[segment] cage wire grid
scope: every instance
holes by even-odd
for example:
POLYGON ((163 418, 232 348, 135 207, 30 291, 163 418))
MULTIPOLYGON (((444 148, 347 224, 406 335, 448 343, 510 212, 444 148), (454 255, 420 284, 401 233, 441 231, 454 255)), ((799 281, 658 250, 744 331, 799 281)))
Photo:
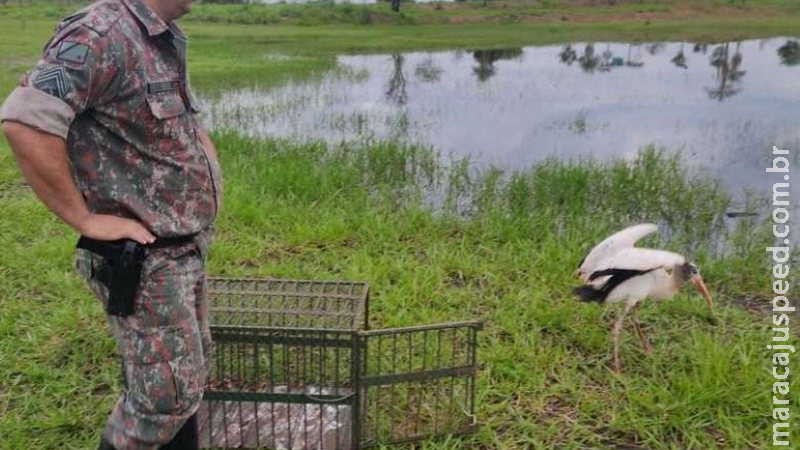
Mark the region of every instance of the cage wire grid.
POLYGON ((477 360, 477 336, 482 322, 474 321, 368 331, 369 286, 363 283, 210 277, 208 281, 211 330, 214 345, 210 360, 210 372, 203 403, 198 414, 201 448, 252 448, 282 450, 351 450, 386 444, 413 441, 444 435, 464 434, 475 430, 475 379, 480 366, 477 360))

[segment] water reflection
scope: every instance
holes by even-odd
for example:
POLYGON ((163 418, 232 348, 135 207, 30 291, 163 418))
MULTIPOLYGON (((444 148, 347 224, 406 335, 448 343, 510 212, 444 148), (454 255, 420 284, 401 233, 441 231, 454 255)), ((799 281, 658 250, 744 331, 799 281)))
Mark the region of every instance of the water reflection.
POLYGON ((688 66, 686 62, 686 57, 684 53, 684 47, 683 43, 682 43, 678 52, 670 61, 677 67, 684 69, 688 69, 688 66))
POLYGON ((432 57, 428 57, 427 59, 419 63, 415 69, 415 75, 423 82, 430 83, 434 83, 439 81, 444 70, 435 64, 432 57))
POLYGON ((599 57, 595 55, 594 44, 587 44, 584 48, 583 54, 577 59, 582 70, 587 73, 593 73, 597 67, 600 61, 599 57))
POLYGON ((648 53, 653 56, 657 55, 663 51, 666 47, 665 43, 658 42, 660 43, 653 43, 645 45, 645 47, 648 53))
POLYGON ((393 61, 393 68, 391 77, 389 81, 389 87, 386 93, 386 97, 398 105, 405 105, 408 99, 406 88, 406 81, 403 69, 404 58, 402 54, 393 54, 391 57, 393 61))
MULTIPOLYGON (((623 67, 632 68, 641 68, 646 64, 642 59, 642 49, 650 56, 655 56, 663 52, 668 47, 664 43, 642 45, 634 44, 628 44, 625 56, 615 54, 610 43, 606 44, 604 50, 598 54, 594 43, 589 43, 584 46, 583 52, 578 56, 573 44, 566 44, 558 54, 559 61, 565 65, 570 66, 577 61, 582 71, 589 74, 607 72, 615 68, 623 67)), ((741 43, 737 42, 731 51, 731 43, 726 43, 715 46, 710 57, 710 64, 714 69, 714 78, 716 82, 714 86, 704 88, 710 99, 722 101, 739 93, 742 88, 742 79, 746 73, 741 67, 743 60, 743 56, 741 52, 741 43)), ((789 41, 777 51, 786 65, 786 61, 800 61, 800 49, 795 41, 789 41)), ((677 51, 669 61, 676 67, 682 69, 688 69, 688 59, 684 51, 685 43, 680 43, 677 51)), ((695 44, 693 52, 706 54, 708 50, 708 44, 695 44)))
POLYGON ((761 192, 772 192, 763 172, 771 147, 800 149, 800 83, 796 82, 800 67, 800 46, 797 39, 779 39, 711 44, 677 43, 655 44, 600 43, 572 43, 567 45, 453 52, 422 52, 387 55, 347 55, 338 57, 340 69, 314 82, 291 84, 269 91, 246 89, 229 92, 207 102, 206 120, 216 128, 234 128, 248 135, 307 139, 318 138, 336 142, 367 139, 399 138, 433 147, 445 155, 468 156, 477 164, 491 164, 504 169, 516 169, 553 156, 564 158, 627 158, 649 144, 683 152, 690 162, 736 188, 745 187, 761 192))
POLYGON ((781 60, 781 63, 788 66, 792 66, 796 65, 800 63, 800 43, 795 40, 787 40, 787 42, 782 46, 778 48, 777 52, 781 60))
POLYGON ((577 58, 577 54, 572 45, 573 44, 568 44, 563 48, 561 52, 559 52, 559 57, 562 63, 571 66, 575 62, 577 58))
POLYGON ((627 60, 625 62, 625 66, 633 68, 639 68, 645 65, 641 58, 641 47, 638 45, 628 44, 627 56, 627 60))
POLYGON ((710 98, 715 100, 722 101, 740 92, 741 90, 741 80, 747 72, 740 70, 742 59, 742 55, 740 51, 740 43, 736 43, 735 51, 731 55, 729 42, 716 47, 713 51, 710 60, 710 65, 716 68, 716 75, 717 85, 712 88, 706 89, 710 98))
POLYGON ((494 63, 500 60, 508 60, 518 58, 523 54, 522 48, 508 48, 504 49, 477 50, 472 53, 475 60, 479 65, 472 68, 479 81, 485 81, 495 75, 496 70, 494 63))
MULTIPOLYGON (((617 67, 640 68, 645 64, 642 60, 642 50, 651 55, 655 55, 661 52, 664 48, 663 44, 655 45, 649 45, 644 47, 638 44, 628 44, 625 53, 619 48, 613 49, 611 43, 606 43, 603 51, 598 54, 594 43, 589 43, 584 46, 582 54, 578 55, 573 44, 566 44, 558 54, 559 60, 570 67, 575 61, 584 72, 589 74, 607 72, 617 67)), ((679 53, 683 61, 672 61, 677 65, 685 65, 685 58, 679 53)))

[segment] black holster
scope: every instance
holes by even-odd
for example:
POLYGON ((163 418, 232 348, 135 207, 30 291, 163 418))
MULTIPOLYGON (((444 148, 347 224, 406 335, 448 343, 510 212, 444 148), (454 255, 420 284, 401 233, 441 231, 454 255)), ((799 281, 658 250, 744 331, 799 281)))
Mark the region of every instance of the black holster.
POLYGON ((110 315, 125 317, 134 313, 134 299, 140 284, 142 267, 146 256, 146 252, 144 246, 132 240, 102 241, 81 237, 76 247, 85 249, 102 256, 106 259, 106 264, 97 271, 96 275, 98 280, 108 288, 109 294, 106 308, 106 312, 110 315))
POLYGON ((155 242, 146 246, 140 244, 132 240, 127 239, 112 241, 101 241, 81 236, 76 247, 88 250, 104 257, 107 262, 96 274, 98 280, 108 288, 109 296, 106 310, 108 314, 123 317, 128 316, 134 313, 134 299, 139 287, 143 264, 148 254, 147 250, 183 245, 194 241, 196 234, 189 235, 157 238, 155 242))

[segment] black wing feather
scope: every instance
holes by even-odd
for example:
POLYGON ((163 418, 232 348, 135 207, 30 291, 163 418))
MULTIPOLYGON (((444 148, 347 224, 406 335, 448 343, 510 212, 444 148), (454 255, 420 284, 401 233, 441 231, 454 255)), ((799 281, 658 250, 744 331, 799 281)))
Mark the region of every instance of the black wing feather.
POLYGON ((609 276, 609 278, 600 288, 587 284, 583 285, 573 289, 573 293, 577 295, 580 301, 587 302, 593 302, 603 303, 611 292, 622 283, 634 277, 642 275, 655 270, 655 268, 646 270, 620 269, 611 268, 593 272, 588 279, 591 281, 603 276, 609 276))

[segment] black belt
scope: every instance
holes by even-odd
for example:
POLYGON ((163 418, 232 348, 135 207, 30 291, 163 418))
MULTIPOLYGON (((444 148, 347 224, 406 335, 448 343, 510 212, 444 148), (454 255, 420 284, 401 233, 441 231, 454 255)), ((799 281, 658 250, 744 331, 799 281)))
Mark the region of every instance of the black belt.
MULTIPOLYGON (((115 257, 124 249, 125 245, 129 240, 125 239, 110 241, 103 241, 81 236, 77 244, 77 248, 84 249, 100 255, 107 258, 111 258, 115 257)), ((157 238, 155 242, 142 246, 146 249, 157 249, 182 245, 193 242, 196 234, 189 235, 157 238)))

